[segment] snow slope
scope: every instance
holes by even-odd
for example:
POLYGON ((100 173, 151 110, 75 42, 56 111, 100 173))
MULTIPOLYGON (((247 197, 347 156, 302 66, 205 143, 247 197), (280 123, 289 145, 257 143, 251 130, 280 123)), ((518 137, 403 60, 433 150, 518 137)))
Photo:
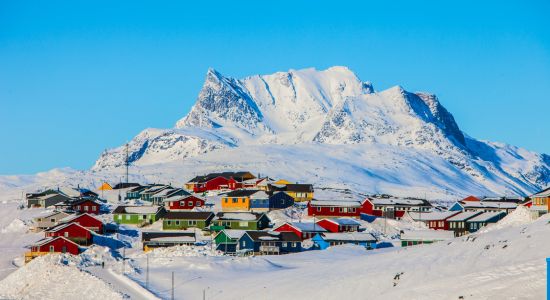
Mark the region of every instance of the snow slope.
MULTIPOLYGON (((204 288, 208 298, 223 299, 457 299, 462 296, 466 299, 544 299, 546 284, 545 261, 550 245, 550 214, 532 223, 520 225, 509 224, 488 232, 476 234, 430 245, 368 251, 356 246, 336 246, 324 251, 312 251, 298 254, 278 256, 262 256, 247 258, 217 257, 168 257, 152 255, 150 259, 150 287, 160 296, 169 296, 171 271, 175 272, 176 299, 200 299, 204 288)), ((145 259, 136 257, 133 263, 141 272, 145 266, 145 259)), ((144 274, 136 272, 131 276, 140 282, 144 280, 144 274)))
MULTIPOLYGON (((382 91, 375 91, 371 83, 362 81, 347 67, 332 67, 326 70, 305 69, 236 79, 227 77, 212 69, 208 70, 204 84, 191 111, 171 129, 145 129, 128 143, 132 180, 154 182, 169 181, 181 184, 195 175, 213 171, 246 170, 302 182, 313 182, 319 187, 346 188, 362 193, 384 193, 440 199, 472 194, 483 195, 523 195, 530 194, 550 184, 550 156, 503 144, 477 140, 462 132, 450 112, 445 109, 436 96, 428 93, 412 93, 399 86, 382 91)), ((65 183, 99 185, 102 180, 118 182, 124 173, 126 147, 122 146, 102 153, 91 170, 80 172, 68 169, 62 169, 31 176, 0 176, 0 191, 7 193, 65 183)))

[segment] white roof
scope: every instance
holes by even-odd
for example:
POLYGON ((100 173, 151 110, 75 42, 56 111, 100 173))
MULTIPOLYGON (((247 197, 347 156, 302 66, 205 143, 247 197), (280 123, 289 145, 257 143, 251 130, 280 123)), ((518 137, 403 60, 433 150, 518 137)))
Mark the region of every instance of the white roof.
POLYGON ((550 188, 547 189, 542 191, 538 193, 531 196, 532 197, 550 197, 550 188))
POLYGON ((175 236, 173 237, 163 237, 153 238, 149 240, 151 241, 164 242, 195 242, 196 240, 194 236, 175 236))
POLYGON ((243 212, 233 212, 229 213, 222 213, 224 214, 220 217, 224 219, 239 220, 247 221, 256 220, 256 215, 251 213, 243 212))
POLYGON ((124 208, 126 213, 143 214, 149 214, 156 213, 159 209, 159 207, 157 206, 129 206, 124 208))
POLYGON ((44 215, 40 215, 35 218, 35 219, 38 218, 47 218, 58 215, 62 214, 63 215, 68 216, 69 214, 59 211, 52 211, 54 212, 50 212, 44 215))
POLYGON ((357 242, 366 241, 376 241, 376 238, 369 233, 361 232, 355 232, 351 233, 323 233, 323 238, 324 240, 335 241, 353 241, 357 242))
POLYGON ((228 236, 228 237, 232 239, 238 239, 243 236, 246 232, 245 230, 233 230, 227 229, 222 231, 228 236))
POLYGON ((444 220, 458 213, 457 211, 446 211, 442 212, 426 212, 422 213, 418 212, 408 212, 408 213, 413 220, 418 221, 429 221, 444 220))
POLYGON ((177 189, 169 188, 165 188, 167 189, 164 189, 152 195, 155 197, 160 197, 165 196, 169 193, 173 192, 177 189))
POLYGON ((421 200, 406 199, 390 198, 375 198, 370 201, 375 205, 421 205, 425 202, 421 200))
POLYGON ((471 211, 467 212, 462 212, 446 220, 449 221, 464 221, 480 213, 479 211, 471 211))
POLYGON ((314 199, 316 200, 311 200, 310 203, 313 206, 326 206, 347 207, 360 207, 362 202, 350 200, 352 201, 338 200, 320 200, 314 199))
POLYGON ((87 215, 95 219, 100 220, 95 217, 89 214, 85 213, 83 214, 77 214, 79 215, 73 214, 69 215, 61 219, 60 222, 69 222, 83 215, 87 215))
POLYGON ((272 236, 260 236, 259 239, 262 240, 279 240, 279 238, 272 236))
POLYGON ((309 222, 290 222, 292 223, 287 223, 294 227, 300 230, 301 231, 307 231, 322 232, 326 232, 326 230, 319 225, 315 224, 317 223, 309 222))
POLYGON ((503 212, 485 212, 468 220, 467 222, 483 222, 488 220, 499 215, 503 214, 503 212))
POLYGON ((460 204, 465 208, 492 208, 511 209, 515 208, 519 205, 517 203, 509 202, 504 202, 492 201, 488 202, 480 201, 467 201, 463 203, 460 204))
POLYGON ((334 221, 340 225, 362 225, 358 221, 352 218, 335 218, 337 219, 332 219, 330 220, 334 221))
MULTIPOLYGON (((180 201, 190 197, 192 197, 192 195, 174 195, 169 197, 168 197, 164 199, 163 198, 163 202, 169 202, 176 201, 180 201)), ((199 197, 194 196, 197 198, 199 197)))
POLYGON ((406 231, 401 234, 401 240, 416 240, 427 241, 446 240, 454 238, 454 231, 438 230, 414 230, 412 231, 406 231))
POLYGON ((269 195, 263 191, 259 191, 255 193, 250 196, 250 199, 269 199, 269 195))

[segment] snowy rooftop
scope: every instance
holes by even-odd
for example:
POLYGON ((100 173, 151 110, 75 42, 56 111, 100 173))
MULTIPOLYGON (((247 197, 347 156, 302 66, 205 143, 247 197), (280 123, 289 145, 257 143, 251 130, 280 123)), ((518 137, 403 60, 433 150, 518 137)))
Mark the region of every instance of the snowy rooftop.
POLYGON ((457 211, 446 211, 442 212, 427 212, 423 213, 419 212, 408 212, 408 213, 413 220, 418 221, 429 221, 444 220, 458 213, 457 211))
POLYGON ((449 221, 464 221, 470 218, 479 214, 481 213, 478 211, 470 211, 468 212, 462 212, 454 216, 453 216, 446 220, 449 221))
POLYGON ((482 222, 490 220, 490 219, 500 215, 505 214, 502 212, 485 212, 472 218, 467 221, 468 222, 482 222))
POLYGON ((233 212, 229 213, 219 213, 217 217, 217 219, 231 220, 239 220, 248 221, 257 220, 259 216, 259 215, 251 213, 245 212, 233 212))
POLYGON ((538 193, 531 196, 532 197, 550 197, 550 188, 547 189, 542 191, 538 193))
POLYGON ((223 230, 228 237, 232 239, 238 239, 244 235, 246 231, 244 230, 231 230, 225 229, 227 230, 223 230))
POLYGON ((323 233, 323 239, 326 241, 352 241, 357 242, 372 241, 376 241, 376 238, 369 233, 361 232, 355 232, 353 233, 323 233))
POLYGON ((469 201, 461 204, 465 208, 495 208, 510 209, 515 208, 519 205, 517 203, 509 202, 500 202, 494 201, 486 202, 482 201, 478 202, 473 201, 469 201))
POLYGON ((359 201, 355 201, 335 200, 318 200, 314 199, 316 200, 311 200, 310 203, 313 206, 327 206, 346 207, 360 207, 361 203, 359 201))
POLYGON ((446 240, 454 238, 454 234, 452 231, 440 230, 416 230, 412 231, 406 231, 401 234, 401 240, 418 240, 427 241, 442 240, 446 240))
POLYGON ((171 237, 163 237, 153 238, 149 241, 164 242, 195 242, 196 240, 194 236, 175 236, 171 237))
POLYGON ((330 220, 334 221, 340 225, 360 225, 360 224, 357 220, 350 218, 335 218, 337 219, 332 219, 330 220))
POLYGON ((371 202, 375 205, 419 205, 426 204, 424 200, 409 199, 389 198, 374 198, 376 199, 371 199, 371 202))
POLYGON ((291 225, 296 228, 297 228, 302 231, 307 231, 322 232, 326 232, 326 230, 320 226, 312 222, 291 222, 293 223, 288 223, 291 225))
POLYGON ((168 197, 163 200, 163 202, 168 202, 184 200, 187 198, 191 197, 191 195, 174 195, 169 197, 168 197))
POLYGON ((86 213, 82 214, 75 214, 69 215, 61 219, 60 222, 69 222, 83 215, 87 215, 93 218, 98 219, 86 213))
POLYGON ((156 213, 159 209, 159 207, 157 206, 129 206, 124 209, 126 213, 135 214, 151 214, 156 213))

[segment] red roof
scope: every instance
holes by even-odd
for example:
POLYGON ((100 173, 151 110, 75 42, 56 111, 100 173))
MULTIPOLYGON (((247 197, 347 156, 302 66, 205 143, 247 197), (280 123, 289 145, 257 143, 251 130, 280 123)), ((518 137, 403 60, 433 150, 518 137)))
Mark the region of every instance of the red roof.
POLYGON ((474 196, 469 196, 465 198, 461 201, 480 201, 480 199, 474 196))

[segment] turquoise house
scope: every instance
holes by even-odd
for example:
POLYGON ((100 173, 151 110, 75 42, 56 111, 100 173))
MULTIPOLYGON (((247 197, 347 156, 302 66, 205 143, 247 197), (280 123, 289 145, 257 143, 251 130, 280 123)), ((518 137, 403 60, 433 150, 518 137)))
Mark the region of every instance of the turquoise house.
POLYGON ((324 250, 332 246, 347 244, 351 244, 363 246, 368 249, 373 249, 377 241, 375 237, 368 233, 362 232, 346 232, 342 233, 325 233, 317 234, 311 239, 314 244, 312 249, 319 250, 324 250))

